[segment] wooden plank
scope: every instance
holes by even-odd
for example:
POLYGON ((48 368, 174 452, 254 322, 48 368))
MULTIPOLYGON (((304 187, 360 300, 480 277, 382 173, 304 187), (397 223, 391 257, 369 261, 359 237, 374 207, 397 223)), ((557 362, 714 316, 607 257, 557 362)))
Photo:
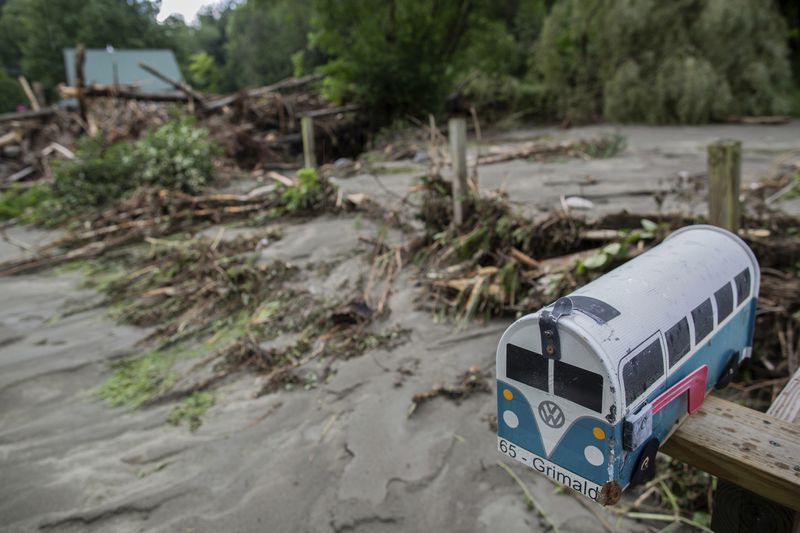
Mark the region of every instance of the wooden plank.
POLYGON ((725 400, 709 396, 700 410, 687 418, 662 447, 661 451, 676 459, 687 463, 718 477, 743 486, 756 493, 795 510, 800 510, 800 428, 792 424, 725 400))
POLYGON ((800 369, 798 369, 775 400, 767 411, 767 414, 793 424, 800 425, 800 369))
POLYGON ((55 107, 50 107, 37 111, 11 112, 0 114, 0 123, 27 120, 48 118, 56 113, 55 107))
MULTIPOLYGON (((746 533, 800 533, 800 512, 796 512, 742 487, 720 478, 715 492, 712 513, 712 529, 716 531, 726 531, 746 533)), ((781 420, 797 425, 800 421, 800 370, 798 370, 768 410, 767 414, 781 420)))
POLYGON ((739 197, 741 178, 741 142, 733 140, 722 140, 707 146, 709 186, 708 200, 709 206, 709 223, 736 232, 740 226, 741 209, 739 197))
POLYGON ((467 177, 468 170, 466 156, 466 119, 462 118, 454 118, 449 120, 448 129, 448 133, 450 141, 451 154, 453 173, 452 185, 454 206, 453 217, 454 224, 458 226, 462 225, 466 217, 465 208, 465 201, 468 190, 467 177))

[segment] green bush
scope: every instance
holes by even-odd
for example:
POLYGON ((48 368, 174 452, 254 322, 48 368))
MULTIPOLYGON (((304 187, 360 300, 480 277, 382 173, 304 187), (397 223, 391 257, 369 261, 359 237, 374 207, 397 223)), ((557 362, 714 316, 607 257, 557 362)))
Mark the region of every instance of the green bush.
POLYGON ((560 115, 573 120, 592 120, 603 116, 609 120, 660 123, 698 123, 724 119, 732 115, 783 114, 790 110, 791 73, 787 58, 786 27, 773 3, 760 0, 611 0, 604 2, 585 2, 578 0, 561 0, 554 7, 546 20, 536 47, 535 73, 556 103, 560 115))
POLYGON ((108 145, 100 138, 85 138, 78 146, 75 159, 54 165, 55 182, 54 191, 66 213, 74 213, 86 208, 96 207, 121 197, 140 186, 166 187, 194 194, 214 179, 213 157, 217 150, 216 145, 210 140, 207 130, 196 127, 192 119, 183 118, 165 124, 156 129, 148 131, 142 139, 132 143, 124 142, 108 145))
POLYGON ((45 222, 47 217, 46 207, 54 204, 54 195, 51 187, 46 184, 37 184, 27 188, 15 187, 0 193, 0 220, 18 219, 23 222, 32 223, 45 222))
POLYGON ((218 152, 216 145, 211 141, 207 130, 196 126, 194 119, 185 118, 169 122, 154 130, 149 130, 144 138, 134 144, 132 158, 137 167, 135 171, 135 185, 157 186, 181 190, 188 193, 195 193, 211 182, 214 175, 213 158, 218 152))
POLYGON ((297 172, 298 184, 293 187, 287 187, 282 194, 282 200, 285 207, 289 212, 295 212, 313 209, 320 201, 324 201, 325 189, 316 172, 313 168, 303 168, 297 172))

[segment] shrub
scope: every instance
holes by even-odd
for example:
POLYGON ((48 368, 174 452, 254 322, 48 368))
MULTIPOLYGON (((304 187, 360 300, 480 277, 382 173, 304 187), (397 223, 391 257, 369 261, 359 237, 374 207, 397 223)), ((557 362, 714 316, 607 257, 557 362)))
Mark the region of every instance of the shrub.
POLYGON ((52 188, 46 184, 37 184, 27 188, 15 187, 0 193, 0 220, 15 219, 30 223, 37 223, 46 221, 47 215, 47 206, 52 205, 54 198, 52 188))
POLYGON ((54 191, 66 214, 77 212, 82 209, 100 206, 122 196, 140 186, 155 186, 176 189, 189 193, 195 193, 213 180, 213 157, 217 150, 216 145, 210 140, 207 130, 195 127, 193 119, 182 118, 165 124, 156 129, 148 131, 143 138, 133 143, 124 142, 108 145, 100 138, 87 138, 79 143, 75 159, 54 165, 55 182, 54 191))
POLYGON ((196 127, 194 119, 185 118, 167 123, 154 130, 149 130, 143 139, 134 144, 132 158, 137 167, 135 181, 137 185, 157 186, 176 189, 189 193, 197 192, 213 180, 213 157, 218 151, 216 145, 211 141, 207 129, 196 127))
POLYGON ((286 188, 282 195, 282 200, 286 210, 293 212, 309 210, 315 207, 322 201, 324 201, 325 189, 316 172, 313 168, 303 168, 297 172, 298 183, 296 186, 286 188))

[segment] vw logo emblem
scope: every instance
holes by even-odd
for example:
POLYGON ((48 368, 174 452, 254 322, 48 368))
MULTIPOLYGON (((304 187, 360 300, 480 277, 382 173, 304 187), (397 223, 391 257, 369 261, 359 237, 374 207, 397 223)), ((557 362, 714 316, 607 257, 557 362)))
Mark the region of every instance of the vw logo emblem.
POLYGON ((555 429, 562 427, 564 425, 565 419, 564 413, 560 407, 552 401, 547 400, 540 403, 538 407, 538 413, 545 424, 555 429))

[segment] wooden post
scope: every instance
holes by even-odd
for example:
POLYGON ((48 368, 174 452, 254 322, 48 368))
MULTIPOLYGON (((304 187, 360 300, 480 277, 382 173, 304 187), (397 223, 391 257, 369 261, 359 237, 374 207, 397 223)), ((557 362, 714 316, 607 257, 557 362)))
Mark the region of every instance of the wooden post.
POLYGON ((27 80, 24 76, 21 75, 17 78, 23 90, 31 105, 32 111, 40 111, 41 107, 39 102, 30 85, 27 80))
POLYGON ((739 229, 741 213, 741 208, 739 199, 741 178, 741 142, 733 140, 722 140, 707 146, 707 154, 709 185, 708 199, 710 224, 722 227, 735 233, 739 229))
POLYGON ((79 110, 80 116, 84 123, 88 125, 86 103, 84 91, 84 72, 85 48, 83 44, 78 44, 75 50, 75 85, 77 93, 77 98, 79 105, 79 110))
MULTIPOLYGON (((800 513, 723 479, 719 479, 714 497, 711 526, 714 531, 725 531, 747 533, 800 533, 800 513)), ((800 426, 800 370, 798 370, 790 380, 769 408, 767 414, 777 419, 800 426)), ((800 465, 792 465, 794 472, 800 472, 800 465)), ((796 497, 800 501, 800 491, 796 497)))
POLYGON ((449 120, 448 129, 450 142, 453 176, 452 182, 453 200, 453 221, 456 226, 462 226, 466 215, 465 210, 465 202, 468 190, 467 179, 466 144, 466 120, 463 118, 454 118, 449 120))
POLYGON ((303 145, 304 161, 304 166, 310 168, 316 168, 316 159, 314 133, 313 118, 304 115, 301 119, 301 132, 303 145))
POLYGON ((36 81, 32 85, 33 87, 33 91, 39 103, 43 107, 47 105, 47 103, 43 83, 36 81))

